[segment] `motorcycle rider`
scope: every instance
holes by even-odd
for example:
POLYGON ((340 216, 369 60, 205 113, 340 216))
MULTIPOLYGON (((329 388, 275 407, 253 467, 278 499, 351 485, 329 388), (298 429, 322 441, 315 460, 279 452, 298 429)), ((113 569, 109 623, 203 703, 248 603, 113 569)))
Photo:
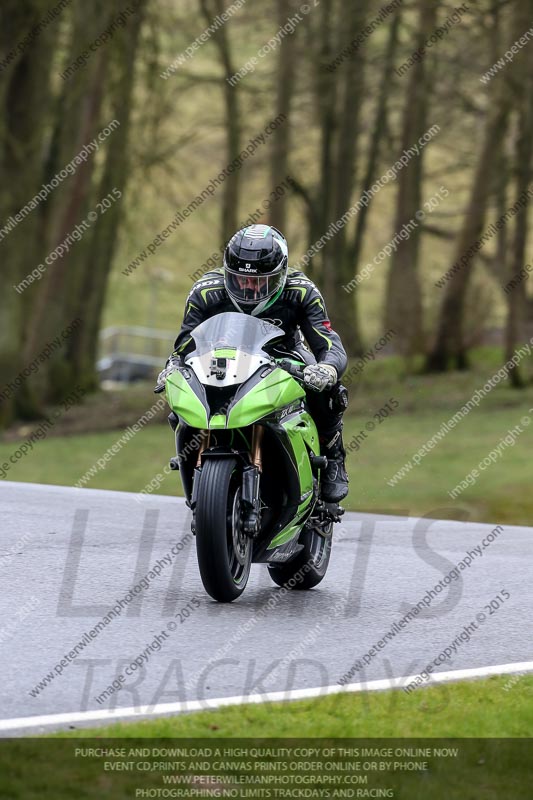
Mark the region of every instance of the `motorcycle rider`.
MULTIPOLYGON (((272 226, 257 224, 239 230, 230 240, 224 252, 223 267, 209 271, 195 283, 187 298, 183 322, 175 343, 175 350, 159 376, 157 390, 163 388, 167 376, 179 366, 183 357, 195 348, 190 332, 206 319, 220 313, 236 310, 268 321, 280 327, 286 335, 276 343, 274 355, 281 358, 295 356, 306 364, 303 374, 309 408, 319 433, 322 454, 328 458, 328 465, 322 476, 321 495, 325 502, 337 503, 348 494, 348 478, 345 467, 345 452, 342 440, 342 416, 348 404, 347 389, 339 382, 347 366, 347 357, 339 336, 331 327, 324 301, 317 287, 303 272, 288 268, 288 244, 282 233, 272 226)), ((173 428, 178 421, 170 419, 173 428)))

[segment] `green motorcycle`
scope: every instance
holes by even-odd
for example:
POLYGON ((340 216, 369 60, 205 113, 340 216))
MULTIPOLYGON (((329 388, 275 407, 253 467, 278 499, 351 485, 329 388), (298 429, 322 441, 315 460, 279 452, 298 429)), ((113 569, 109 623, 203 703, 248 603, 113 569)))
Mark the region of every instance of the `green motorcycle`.
POLYGON ((196 538, 197 554, 202 582, 209 595, 219 602, 230 602, 239 597, 246 587, 252 563, 266 563, 274 583, 296 589, 310 589, 324 579, 330 558, 333 525, 345 511, 337 504, 327 504, 320 499, 320 471, 327 466, 327 459, 321 455, 317 430, 306 406, 302 363, 290 358, 276 359, 264 349, 285 334, 270 322, 238 313, 223 313, 208 319, 191 332, 196 349, 184 359, 181 367, 167 376, 165 388, 168 404, 180 422, 176 428, 176 457, 171 459, 170 468, 180 471, 185 497, 193 515, 192 529, 196 538))

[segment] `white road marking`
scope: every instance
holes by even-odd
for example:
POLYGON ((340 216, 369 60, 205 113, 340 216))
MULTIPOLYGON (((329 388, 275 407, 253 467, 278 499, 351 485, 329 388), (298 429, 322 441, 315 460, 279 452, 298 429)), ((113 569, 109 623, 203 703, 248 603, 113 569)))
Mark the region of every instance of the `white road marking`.
MULTIPOLYGON (((0 732, 5 732, 33 728, 38 728, 94 722, 103 722, 108 724, 112 722, 132 718, 139 720, 173 714, 204 710, 211 710, 227 706, 292 701, 345 693, 353 693, 401 688, 414 680, 418 676, 412 676, 374 680, 367 683, 354 683, 341 686, 337 684, 329 686, 270 693, 212 699, 183 701, 136 708, 133 707, 74 712, 0 720, 0 732)), ((533 662, 523 662, 512 664, 466 669, 431 674, 432 680, 422 688, 438 683, 443 683, 472 678, 480 678, 496 675, 513 674, 519 672, 533 672, 533 662)))

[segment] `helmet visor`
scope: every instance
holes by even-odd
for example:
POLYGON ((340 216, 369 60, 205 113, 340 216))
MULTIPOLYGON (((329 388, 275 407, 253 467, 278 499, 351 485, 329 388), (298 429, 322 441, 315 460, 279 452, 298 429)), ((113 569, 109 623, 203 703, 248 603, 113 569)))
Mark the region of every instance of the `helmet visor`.
POLYGON ((283 268, 273 274, 267 275, 249 275, 243 272, 237 272, 230 269, 226 266, 226 288, 228 292, 239 305, 253 307, 264 301, 273 297, 280 289, 284 285, 285 275, 283 268))

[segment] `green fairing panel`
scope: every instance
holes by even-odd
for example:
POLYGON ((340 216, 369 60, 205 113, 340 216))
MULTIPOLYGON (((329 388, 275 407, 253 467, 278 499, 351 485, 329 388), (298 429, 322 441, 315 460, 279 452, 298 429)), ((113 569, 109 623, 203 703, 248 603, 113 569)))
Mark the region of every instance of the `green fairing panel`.
POLYGON ((228 348, 224 349, 215 350, 213 354, 214 357, 218 358, 235 359, 237 351, 235 348, 228 348))
POLYGON ((306 396, 305 391, 288 373, 278 367, 257 384, 231 408, 228 419, 228 428, 239 428, 248 426, 259 420, 268 414, 306 396))
POLYGON ((297 416, 290 418, 282 424, 288 435, 295 455, 297 468, 300 479, 300 497, 312 490, 313 484, 313 477, 310 463, 308 455, 308 449, 314 454, 319 454, 320 450, 318 433, 314 422, 309 413, 303 412, 297 416))
POLYGON ((308 455, 309 450, 314 455, 320 454, 320 446, 316 426, 311 416, 306 411, 288 419, 283 424, 292 445, 300 480, 300 496, 305 498, 300 504, 293 520, 271 540, 268 549, 270 550, 288 542, 300 533, 302 526, 301 519, 305 514, 313 497, 313 475, 308 455))
POLYGON ((311 494, 298 508, 296 516, 287 527, 277 534, 268 546, 268 550, 274 549, 274 548, 287 543, 301 532, 302 526, 301 518, 307 510, 313 496, 311 494))
POLYGON ((313 475, 308 455, 309 450, 313 454, 318 455, 320 448, 316 426, 311 416, 305 410, 303 413, 288 419, 283 424, 292 446, 300 480, 300 496, 305 498, 299 506, 295 517, 289 525, 277 534, 268 546, 268 550, 290 541, 301 529, 301 523, 300 519, 305 513, 313 497, 313 475))
POLYGON ((167 401, 171 409, 189 426, 194 428, 205 429, 208 427, 207 413, 205 408, 201 401, 194 392, 188 382, 178 370, 170 374, 166 381, 166 386, 165 386, 167 401))

